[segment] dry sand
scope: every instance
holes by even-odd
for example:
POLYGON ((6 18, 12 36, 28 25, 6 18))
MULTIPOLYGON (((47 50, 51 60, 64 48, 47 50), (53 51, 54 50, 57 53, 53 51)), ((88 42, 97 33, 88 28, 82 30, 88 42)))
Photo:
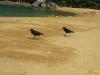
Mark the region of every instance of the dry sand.
POLYGON ((55 17, 48 16, 50 17, 0 17, 0 75, 100 75, 100 34, 99 36, 100 30, 100 11, 87 9, 79 9, 73 8, 75 9, 69 8, 62 8, 63 11, 68 11, 77 13, 80 16, 72 17, 74 16, 65 17, 61 16, 55 17), (44 33, 45 35, 40 37, 40 39, 32 39, 32 36, 29 31, 30 28, 33 28, 44 33), (62 29, 63 26, 65 26, 75 31, 75 34, 73 34, 69 37, 64 37, 64 33, 62 29), (87 12, 90 11, 96 11, 96 15, 95 16, 85 15, 85 16, 80 15, 82 12, 83 11, 87 12))

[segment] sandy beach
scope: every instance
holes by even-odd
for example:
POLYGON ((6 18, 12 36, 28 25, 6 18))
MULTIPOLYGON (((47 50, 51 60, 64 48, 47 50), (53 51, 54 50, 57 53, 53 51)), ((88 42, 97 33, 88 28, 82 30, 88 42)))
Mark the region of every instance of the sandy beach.
POLYGON ((87 9, 69 8, 63 8, 58 10, 74 12, 79 15, 77 16, 70 16, 66 17, 62 16, 57 16, 39 17, 0 17, 0 75, 100 75, 100 34, 99 36, 100 30, 100 11, 98 10, 87 9), (31 34, 29 30, 31 28, 33 28, 45 34, 45 35, 40 37, 40 39, 32 39, 33 36, 31 34), (63 32, 62 27, 65 26, 74 31, 75 31, 75 34, 71 34, 71 36, 67 37, 64 36, 65 33, 63 32), (96 12, 95 16, 87 14, 83 15, 83 12, 87 12, 89 11, 94 11, 96 12))

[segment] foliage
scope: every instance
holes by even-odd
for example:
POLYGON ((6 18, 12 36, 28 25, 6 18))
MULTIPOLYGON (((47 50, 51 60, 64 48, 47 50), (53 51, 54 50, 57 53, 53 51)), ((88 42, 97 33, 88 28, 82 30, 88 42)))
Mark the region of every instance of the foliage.
MULTIPOLYGON (((100 9, 100 0, 47 0, 47 2, 51 2, 52 1, 56 3, 61 6, 73 7, 84 8, 93 8, 100 9)), ((37 0, 9 0, 7 1, 12 1, 17 2, 15 1, 26 2, 31 3, 31 4, 35 2, 37 0)), ((6 0, 2 0, 0 1, 4 1, 6 0)))

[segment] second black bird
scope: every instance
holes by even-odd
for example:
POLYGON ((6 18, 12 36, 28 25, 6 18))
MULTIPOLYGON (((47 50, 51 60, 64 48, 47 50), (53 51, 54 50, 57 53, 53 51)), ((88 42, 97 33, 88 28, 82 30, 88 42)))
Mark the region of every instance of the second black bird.
POLYGON ((63 27, 63 29, 66 34, 69 33, 70 36, 70 33, 75 33, 75 32, 65 27, 63 27))
POLYGON ((41 35, 45 35, 44 34, 40 32, 33 29, 30 29, 32 35, 33 33, 35 39, 35 36, 39 36, 38 37, 41 35))

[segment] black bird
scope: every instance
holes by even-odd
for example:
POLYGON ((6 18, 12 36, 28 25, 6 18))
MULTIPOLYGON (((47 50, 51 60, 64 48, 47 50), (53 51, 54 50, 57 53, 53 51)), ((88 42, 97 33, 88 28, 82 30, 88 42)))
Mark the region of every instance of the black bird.
POLYGON ((33 29, 30 29, 31 33, 34 35, 34 39, 36 35, 37 36, 39 37, 40 35, 44 35, 44 34, 40 32, 33 29))
POLYGON ((75 33, 75 32, 65 27, 63 27, 63 29, 66 34, 69 33, 70 36, 70 33, 75 33))

